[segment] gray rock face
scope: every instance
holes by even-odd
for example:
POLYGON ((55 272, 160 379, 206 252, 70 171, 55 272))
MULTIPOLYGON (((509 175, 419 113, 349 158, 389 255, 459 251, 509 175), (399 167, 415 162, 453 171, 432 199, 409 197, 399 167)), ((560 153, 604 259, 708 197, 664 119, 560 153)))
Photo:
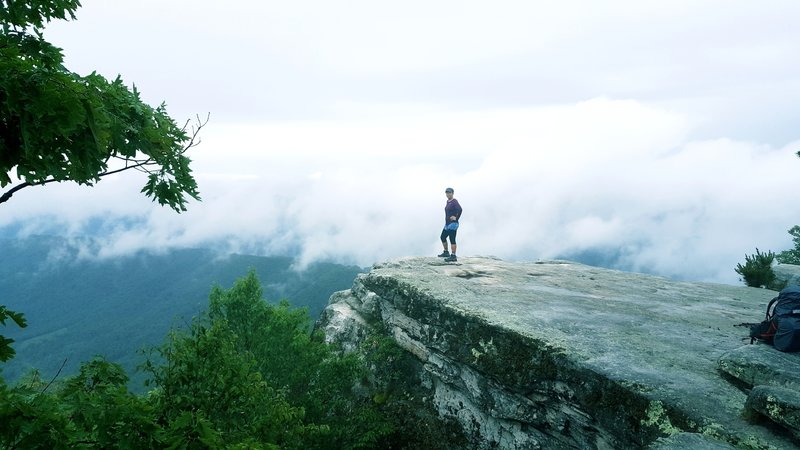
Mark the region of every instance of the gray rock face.
POLYGON ((785 281, 787 286, 800 286, 800 266, 796 265, 786 264, 778 264, 772 267, 775 274, 777 282, 785 281))
MULTIPOLYGON (((736 324, 760 321, 767 303, 776 293, 760 289, 701 283, 673 282, 663 278, 597 268, 569 262, 509 263, 494 258, 461 258, 456 266, 433 258, 405 258, 382 263, 357 278, 351 290, 335 294, 319 321, 329 341, 338 341, 352 351, 371 333, 386 333, 415 360, 416 377, 393 381, 395 390, 411 392, 420 409, 433 409, 441 420, 458 424, 472 448, 535 449, 597 449, 680 448, 683 442, 702 442, 702 448, 780 449, 798 448, 794 435, 743 418, 749 389, 722 368, 721 357, 743 346, 749 330, 736 324)), ((792 389, 796 381, 790 375, 780 388, 792 389)), ((758 350, 772 350, 762 346, 745 346, 767 360, 758 350)), ((747 374, 748 361, 745 355, 739 371, 747 374)))
POLYGON ((748 397, 746 406, 755 411, 762 414, 774 422, 783 426, 798 437, 800 428, 800 393, 795 390, 772 386, 763 385, 754 387, 748 397))
POLYGON ((677 433, 668 437, 657 440, 655 444, 650 447, 651 450, 734 450, 736 448, 707 436, 694 433, 677 433))
POLYGON ((769 345, 753 345, 732 350, 722 355, 717 364, 722 372, 734 379, 744 387, 748 393, 746 404, 747 413, 759 415, 784 429, 796 438, 800 438, 800 355, 779 352, 769 345))
POLYGON ((748 388, 763 385, 783 387, 800 391, 800 355, 789 353, 783 353, 768 345, 759 344, 745 346, 726 352, 717 360, 720 370, 739 381, 748 388))

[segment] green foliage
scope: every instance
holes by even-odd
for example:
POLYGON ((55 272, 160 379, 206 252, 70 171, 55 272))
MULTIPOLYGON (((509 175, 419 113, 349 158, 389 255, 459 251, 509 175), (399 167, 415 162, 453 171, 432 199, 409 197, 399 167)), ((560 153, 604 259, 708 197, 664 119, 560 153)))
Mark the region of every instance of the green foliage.
POLYGON ((374 331, 362 344, 360 350, 365 355, 365 359, 370 368, 370 372, 381 374, 380 378, 387 386, 397 384, 395 383, 408 375, 406 371, 398 370, 401 362, 406 352, 399 347, 394 339, 386 334, 384 329, 379 329, 374 331))
MULTIPOLYGON (((21 182, 0 195, 0 203, 7 202, 19 189, 53 182, 70 181, 91 186, 104 176, 128 170, 137 170, 147 174, 147 181, 141 192, 178 212, 185 211, 188 197, 200 200, 197 184, 192 175, 185 152, 196 144, 197 134, 205 123, 199 123, 190 136, 168 115, 164 104, 154 108, 144 103, 136 89, 129 90, 118 76, 112 83, 94 72, 86 76, 75 74, 64 67, 61 50, 44 40, 42 29, 45 23, 55 19, 75 19, 75 12, 80 5, 79 0, 0 0, 0 170, 0 189, 14 182, 12 171, 21 182)), ((13 357, 9 339, 0 334, 0 362, 13 357)))
POLYGON ((800 226, 796 225, 787 231, 793 236, 794 249, 782 251, 776 256, 777 262, 784 264, 789 264, 800 265, 800 226))
POLYGON ((45 22, 55 19, 75 19, 74 13, 80 5, 80 0, 30 0, 26 1, 14 0, 0 0, 0 22, 3 26, 3 30, 6 32, 13 28, 24 28, 31 26, 37 29, 43 27, 45 22))
POLYGON ((157 445, 159 428, 155 422, 155 410, 145 399, 128 392, 126 385, 128 378, 124 371, 119 365, 107 362, 102 358, 96 358, 81 365, 80 372, 77 376, 67 379, 58 390, 57 395, 60 403, 76 432, 77 441, 91 443, 94 448, 151 448, 157 445))
MULTIPOLYGON (((11 319, 15 324, 21 328, 28 326, 22 313, 17 313, 8 309, 4 305, 0 305, 0 325, 5 326, 7 319, 11 319)), ((15 354, 15 350, 9 345, 15 341, 0 334, 0 362, 4 362, 10 360, 15 354)))
POLYGON ((745 255, 746 261, 744 265, 738 263, 735 270, 742 278, 746 285, 752 287, 771 287, 777 277, 771 267, 775 257, 775 255, 771 250, 766 253, 761 253, 757 247, 755 255, 745 255))
MULTIPOLYGON (((149 358, 144 368, 152 375, 152 384, 158 388, 151 394, 160 412, 160 422, 169 424, 171 429, 183 429, 192 424, 192 436, 210 426, 227 444, 240 443, 252 437, 262 442, 295 447, 306 430, 301 422, 303 415, 302 409, 290 406, 283 393, 272 388, 259 373, 251 354, 237 351, 235 347, 235 336, 223 321, 208 322, 196 319, 188 332, 172 332, 166 344, 157 350, 157 358, 149 358), (186 413, 200 413, 200 416, 187 416, 186 413), (157 364, 155 360, 164 360, 163 364, 157 364)), ((200 432, 198 436, 211 439, 213 434, 200 432)), ((178 437, 186 438, 185 434, 178 437)))
POLYGON ((56 385, 43 383, 36 375, 11 390, 0 380, 0 448, 62 449, 75 448, 160 448, 159 438, 160 428, 156 422, 153 408, 143 399, 128 392, 125 384, 127 377, 119 366, 98 358, 82 365, 80 374, 56 385), (52 387, 54 392, 46 392, 52 387))
POLYGON ((54 396, 45 394, 38 391, 39 385, 27 385, 10 389, 0 378, 0 448, 9 449, 17 448, 40 449, 65 449, 70 448, 68 443, 76 441, 72 437, 74 432, 62 407, 54 396))
POLYGON ((321 335, 312 333, 311 322, 305 309, 292 309, 286 300, 277 305, 271 305, 262 299, 261 284, 252 270, 247 276, 237 281, 229 291, 214 287, 210 296, 209 317, 213 322, 226 322, 235 335, 238 350, 254 356, 261 373, 270 385, 285 390, 287 400, 305 411, 305 423, 317 426, 315 433, 309 433, 304 444, 313 448, 372 448, 392 431, 392 427, 374 406, 369 398, 355 395, 354 388, 365 375, 363 363, 354 354, 339 354, 323 341, 321 335))
MULTIPOLYGON (((0 378, 0 448, 64 448, 272 449, 355 449, 386 448, 396 434, 395 428, 367 395, 357 395, 353 389, 366 375, 362 361, 351 354, 342 356, 312 331, 311 321, 304 309, 293 309, 285 302, 274 306, 261 299, 261 285, 253 270, 230 289, 214 288, 210 297, 208 314, 196 318, 187 329, 171 331, 163 345, 151 350, 143 368, 150 376, 151 392, 141 397, 127 391, 128 377, 122 367, 97 357, 81 365, 79 374, 60 382, 43 382, 35 372, 11 389, 0 378)), ((400 353, 385 342, 370 358, 377 362, 387 356, 389 366, 400 353)))
POLYGON ((75 74, 64 67, 62 51, 44 40, 41 28, 44 22, 57 18, 72 18, 80 2, 73 0, 6 1, 1 2, 0 19, 4 23, 0 38, 0 188, 12 184, 11 171, 16 169, 16 177, 24 181, 0 196, 0 203, 7 201, 20 188, 57 181, 71 181, 81 184, 92 185, 105 175, 133 169, 147 173, 147 181, 141 192, 178 212, 186 210, 187 196, 199 200, 199 194, 185 152, 194 145, 198 129, 190 136, 169 117, 164 104, 154 108, 142 102, 139 92, 124 85, 120 77, 111 82, 94 72, 86 76, 75 74))
POLYGON ((392 448, 425 449, 441 449, 468 446, 458 426, 442 422, 437 413, 431 409, 419 408, 419 403, 414 401, 414 396, 430 394, 416 387, 422 384, 418 377, 418 361, 408 352, 402 349, 381 324, 372 329, 359 348, 369 369, 369 386, 374 403, 379 406, 382 416, 391 423, 392 427, 388 435, 383 437, 384 442, 390 443, 392 448))
POLYGON ((191 450, 195 449, 199 450, 224 448, 225 446, 219 432, 213 428, 213 424, 205 418, 201 411, 185 411, 180 413, 176 419, 172 421, 168 430, 165 435, 169 450, 191 450))

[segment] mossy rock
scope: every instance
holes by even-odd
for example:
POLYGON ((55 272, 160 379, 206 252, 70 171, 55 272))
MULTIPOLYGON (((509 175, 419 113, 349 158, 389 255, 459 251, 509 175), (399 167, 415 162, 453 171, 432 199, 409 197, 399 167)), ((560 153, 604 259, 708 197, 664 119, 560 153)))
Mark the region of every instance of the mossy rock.
POLYGON ((785 428, 796 437, 800 437, 800 392, 787 388, 772 386, 757 386, 749 393, 745 408, 749 410, 758 412, 775 423, 785 428))

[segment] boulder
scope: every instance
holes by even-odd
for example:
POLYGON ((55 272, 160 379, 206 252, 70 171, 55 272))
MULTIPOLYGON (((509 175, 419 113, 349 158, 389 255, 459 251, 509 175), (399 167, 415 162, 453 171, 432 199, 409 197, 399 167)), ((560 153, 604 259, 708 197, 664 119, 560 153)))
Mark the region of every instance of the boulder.
POLYGON ((723 354, 717 362, 721 372, 728 376, 748 394, 745 406, 747 414, 762 417, 785 429, 789 433, 796 437, 800 437, 800 354, 781 352, 766 344, 757 344, 740 347, 723 354))
POLYGON ((355 352, 371 336, 389 337, 411 361, 409 376, 398 377, 396 373, 372 373, 376 382, 390 385, 389 392, 403 392, 418 411, 431 411, 443 422, 457 425, 469 449, 612 449, 679 448, 682 442, 704 442, 704 448, 779 449, 798 448, 796 437, 744 418, 747 392, 735 376, 721 370, 720 358, 744 346, 748 330, 741 323, 758 321, 774 292, 755 288, 704 283, 678 282, 659 277, 604 269, 565 261, 514 263, 486 257, 462 257, 456 265, 433 258, 403 258, 375 265, 369 273, 358 276, 351 290, 335 294, 318 322, 327 339, 355 352))
POLYGON ((776 284, 786 283, 786 287, 791 286, 800 286, 800 265, 784 264, 776 264, 772 268, 776 276, 776 284))
POLYGON ((746 407, 761 414, 773 422, 785 428, 796 437, 800 436, 800 392, 795 390, 781 387, 764 385, 754 387, 748 396, 746 407))
POLYGON ((774 349, 771 345, 756 343, 757 344, 743 346, 724 353, 718 360, 718 367, 722 372, 738 381, 747 389, 761 385, 768 385, 800 390, 800 354, 794 353, 784 353, 774 349))

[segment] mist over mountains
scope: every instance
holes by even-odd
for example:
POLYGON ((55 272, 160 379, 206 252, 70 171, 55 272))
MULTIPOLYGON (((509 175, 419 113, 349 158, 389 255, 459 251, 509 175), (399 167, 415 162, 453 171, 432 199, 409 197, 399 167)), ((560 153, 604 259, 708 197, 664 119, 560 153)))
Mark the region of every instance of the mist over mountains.
POLYGON ((134 381, 141 382, 134 369, 142 358, 137 352, 141 347, 161 344, 170 327, 183 327, 205 308, 211 287, 216 284, 227 287, 253 269, 263 285, 265 299, 273 303, 286 298, 293 306, 307 307, 312 318, 317 317, 333 292, 351 287, 355 275, 364 270, 359 267, 323 262, 313 263, 300 270, 293 266, 295 259, 289 256, 259 256, 221 253, 211 249, 190 248, 135 252, 128 255, 102 258, 92 252, 101 245, 92 238, 68 239, 47 234, 21 238, 0 237, 0 304, 25 315, 29 326, 21 330, 12 324, 3 328, 2 334, 15 340, 16 357, 1 367, 3 376, 11 383, 32 368, 40 369, 43 378, 53 377, 64 363, 61 376, 74 373, 80 363, 98 354, 123 365, 134 381))
POLYGON ((774 206, 792 203, 797 188, 798 140, 777 145, 723 138, 702 138, 692 134, 693 120, 670 109, 635 101, 599 98, 573 105, 502 110, 484 114, 442 114, 398 120, 232 126, 216 125, 205 134, 203 148, 191 157, 203 198, 178 215, 135 193, 141 189, 142 177, 118 175, 94 186, 64 185, 35 187, 17 193, 0 216, 0 236, 4 227, 22 234, 95 235, 102 237, 102 257, 169 248, 219 248, 226 253, 296 256, 301 265, 322 260, 364 266, 397 256, 438 254, 446 187, 452 187, 464 210, 458 235, 460 255, 489 255, 512 261, 564 258, 585 262, 573 255, 611 263, 612 268, 659 275, 678 280, 739 284, 734 266, 755 249, 779 251, 792 247, 787 230, 798 222, 796 210, 774 206))

